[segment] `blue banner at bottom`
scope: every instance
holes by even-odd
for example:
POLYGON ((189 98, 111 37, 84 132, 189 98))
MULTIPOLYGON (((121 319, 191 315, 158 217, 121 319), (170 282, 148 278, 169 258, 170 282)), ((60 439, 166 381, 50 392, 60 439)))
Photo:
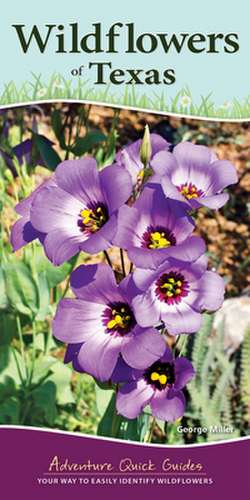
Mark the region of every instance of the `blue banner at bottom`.
POLYGON ((228 500, 246 500, 250 498, 250 477, 249 473, 250 453, 250 439, 240 439, 236 441, 217 443, 201 446, 174 447, 142 445, 131 443, 36 429, 0 427, 1 453, 0 463, 1 471, 1 498, 11 500, 20 495, 27 500, 53 499, 68 500, 72 494, 74 499, 101 498, 100 495, 111 500, 128 496, 132 499, 140 497, 144 500, 152 499, 156 494, 158 498, 168 498, 172 500, 189 499, 209 500, 224 497, 228 500))

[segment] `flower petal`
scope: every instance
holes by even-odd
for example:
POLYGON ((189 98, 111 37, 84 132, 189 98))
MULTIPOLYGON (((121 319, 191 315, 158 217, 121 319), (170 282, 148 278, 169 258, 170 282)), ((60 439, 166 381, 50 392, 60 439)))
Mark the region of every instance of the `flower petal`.
POLYGON ((84 301, 76 299, 68 299, 68 298, 60 301, 57 308, 56 315, 53 321, 53 334, 58 340, 70 344, 83 342, 92 337, 93 333, 104 337, 104 327, 102 321, 102 315, 104 310, 104 306, 99 304, 84 301))
POLYGON ((32 225, 39 231, 46 233, 59 227, 67 228, 72 235, 81 234, 80 230, 77 224, 81 209, 84 208, 80 202, 70 194, 58 187, 52 187, 45 187, 38 192, 34 198, 30 211, 32 225))
POLYGON ((81 245, 81 249, 85 252, 91 254, 95 254, 105 250, 111 246, 111 243, 115 235, 117 228, 117 217, 114 213, 109 219, 99 230, 94 233, 90 234, 89 237, 84 240, 81 245))
POLYGON ((132 191, 132 182, 131 177, 127 171, 123 167, 116 165, 112 165, 104 168, 100 173, 100 180, 102 191, 109 209, 109 213, 111 214, 125 203, 131 195, 132 191))
POLYGON ((154 250, 142 248, 138 248, 134 247, 128 250, 128 255, 130 259, 134 264, 140 268, 155 269, 159 267, 162 263, 171 257, 184 261, 190 262, 195 261, 205 252, 206 248, 204 240, 202 238, 195 236, 187 238, 184 242, 177 245, 171 246, 165 249, 158 249, 154 250))
POLYGON ((135 317, 138 324, 142 327, 149 327, 158 323, 160 319, 160 308, 158 302, 159 302, 156 296, 149 290, 148 292, 137 296, 132 300, 132 304, 135 317))
POLYGON ((151 133, 150 135, 150 139, 152 151, 152 156, 153 158, 155 154, 162 150, 167 150, 170 148, 171 144, 172 143, 170 143, 160 135, 156 133, 151 133))
POLYGON ((36 195, 39 191, 45 187, 56 186, 56 182, 55 181, 54 176, 52 176, 41 184, 26 198, 22 200, 16 205, 15 209, 17 213, 24 216, 29 214, 32 203, 36 195))
POLYGON ((142 291, 146 291, 158 276, 158 273, 155 271, 145 269, 137 268, 133 273, 133 280, 137 288, 142 291))
POLYGON ((97 330, 82 346, 77 357, 78 362, 82 369, 96 378, 101 381, 106 381, 110 379, 116 365, 121 348, 122 338, 118 336, 116 337, 109 334, 100 335, 97 330))
POLYGON ((174 387, 177 391, 178 390, 182 389, 194 376, 195 375, 195 371, 192 365, 192 364, 187 358, 183 357, 177 357, 175 360, 175 378, 174 387))
POLYGON ((212 156, 212 152, 208 147, 201 145, 197 145, 190 142, 184 141, 175 146, 174 151, 174 155, 180 165, 185 166, 186 169, 190 170, 194 168, 198 168, 203 167, 207 165, 211 162, 212 156))
POLYGON ((134 244, 141 245, 141 240, 140 235, 137 230, 138 222, 139 218, 139 214, 138 210, 134 207, 130 207, 124 204, 118 211, 117 220, 117 231, 113 240, 113 244, 121 248, 126 249, 134 244))
POLYGON ((120 388, 117 395, 116 406, 117 412, 127 418, 132 419, 136 418, 140 414, 143 409, 148 403, 152 397, 154 392, 151 386, 147 384, 144 379, 140 379, 136 382, 134 381, 127 384, 120 388))
MULTIPOLYGON (((185 240, 185 241, 178 245, 169 247, 166 252, 166 256, 165 259, 169 257, 173 257, 180 260, 189 262, 196 261, 206 250, 206 246, 204 241, 202 238, 195 236, 191 236, 185 240)), ((160 261, 159 262, 160 265, 160 261)))
POLYGON ((99 203, 104 201, 100 185, 99 174, 97 168, 96 160, 93 158, 88 156, 79 160, 66 160, 58 165, 55 172, 55 178, 57 183, 60 188, 78 200, 82 204, 85 206, 94 203, 99 203))
POLYGON ((134 369, 125 362, 121 356, 119 356, 117 363, 111 377, 112 383, 116 384, 119 383, 129 382, 133 380, 137 380, 142 374, 142 372, 138 370, 134 369))
POLYGON ((217 273, 213 271, 206 271, 202 278, 197 282, 197 286, 194 286, 193 289, 198 292, 198 295, 195 303, 195 307, 202 311, 206 310, 209 311, 215 311, 220 308, 224 300, 225 286, 224 280, 217 273))
POLYGON ((43 242, 44 246, 45 252, 50 261, 56 266, 60 265, 68 260, 79 252, 81 248, 82 236, 78 235, 72 234, 71 230, 67 227, 68 228, 58 228, 51 231, 46 235, 43 242))
POLYGON ((173 352, 166 344, 165 349, 163 356, 161 358, 161 362, 166 363, 168 362, 169 363, 173 362, 174 356, 173 357, 173 352))
POLYGON ((118 289, 113 271, 107 264, 101 263, 102 264, 85 265, 81 265, 72 272, 70 280, 72 289, 76 296, 79 298, 89 302, 96 302, 100 304, 107 304, 113 301, 121 301, 121 296, 118 289))
MULTIPOLYGON (((131 262, 137 267, 143 269, 143 268, 147 269, 151 269, 153 270, 157 268, 163 261, 167 259, 168 255, 168 249, 152 249, 144 248, 132 247, 128 249, 128 255, 131 262)), ((177 247, 172 247, 175 248, 177 247)))
POLYGON ((16 221, 11 230, 11 235, 10 239, 12 247, 13 247, 13 251, 16 251, 24 246, 30 242, 41 236, 41 233, 36 230, 32 225, 29 219, 29 215, 22 217, 16 221))
POLYGON ((172 306, 167 305, 161 313, 161 319, 165 324, 169 334, 174 335, 185 333, 193 333, 197 332, 200 328, 202 320, 202 315, 191 307, 191 306, 182 300, 181 304, 176 304, 172 306))
POLYGON ((206 194, 208 195, 212 195, 221 191, 226 187, 230 185, 234 184, 238 182, 238 178, 236 169, 232 163, 226 160, 217 160, 210 165, 211 179, 211 184, 206 194))
POLYGON ((160 176, 164 176, 166 175, 171 176, 172 172, 178 168, 178 165, 175 157, 172 153, 165 151, 160 151, 154 156, 150 163, 155 173, 160 176))
POLYGON ((227 203, 229 199, 229 197, 228 193, 220 193, 222 194, 217 194, 212 196, 208 196, 200 197, 197 201, 199 204, 207 207, 211 209, 215 209, 215 210, 219 209, 227 203))
POLYGON ((173 389, 168 389, 160 391, 156 391, 152 399, 151 400, 150 405, 152 410, 152 414, 157 418, 163 420, 172 422, 176 420, 181 417, 184 413, 185 409, 185 398, 182 391, 177 391, 173 389))
POLYGON ((81 343, 68 344, 65 354, 64 359, 64 363, 66 364, 72 361, 77 355, 82 345, 82 341, 81 343))
POLYGON ((175 185, 174 185, 169 177, 165 175, 161 180, 161 185, 164 193, 167 198, 173 199, 183 203, 183 206, 188 210, 190 210, 191 205, 188 200, 185 199, 175 185))
POLYGON ((129 336, 125 336, 123 339, 121 351, 123 357, 127 364, 134 368, 139 369, 143 369, 148 367, 160 358, 164 353, 166 344, 163 338, 157 330, 152 328, 148 329, 143 329, 137 326, 129 336))

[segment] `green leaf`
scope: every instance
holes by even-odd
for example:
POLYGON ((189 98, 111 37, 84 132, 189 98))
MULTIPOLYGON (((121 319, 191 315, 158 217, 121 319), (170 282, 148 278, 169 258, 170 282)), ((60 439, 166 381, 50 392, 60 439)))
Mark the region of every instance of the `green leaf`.
POLYGON ((0 424, 10 424, 14 425, 19 423, 20 407, 20 403, 16 397, 12 396, 0 403, 0 424))
POLYGON ((0 351, 0 383, 2 379, 3 380, 2 374, 10 364, 11 350, 11 348, 7 345, 2 345, 0 351))
POLYGON ((0 314, 0 346, 5 344, 9 344, 16 334, 16 329, 17 331, 16 325, 16 321, 14 315, 10 313, 5 312, 0 314))
POLYGON ((36 319, 41 321, 45 319, 49 312, 50 300, 50 291, 45 271, 44 271, 38 274, 38 276, 39 288, 38 286, 39 294, 39 310, 36 319))
POLYGON ((116 387, 116 386, 114 383, 113 385, 111 381, 105 382, 100 382, 99 380, 95 379, 95 382, 98 387, 103 390, 107 390, 109 391, 113 389, 114 391, 116 387))
POLYGON ((67 278, 67 277, 72 270, 77 259, 77 255, 71 259, 60 266, 56 267, 52 265, 49 261, 47 261, 46 270, 47 277, 50 289, 56 286, 67 278))
POLYGON ((32 392, 32 397, 35 409, 42 415, 43 415, 47 423, 51 426, 54 424, 55 419, 57 415, 56 402, 56 388, 55 384, 51 381, 47 381, 32 392))
POLYGON ((85 153, 88 152, 95 146, 101 142, 105 141, 107 138, 102 132, 98 131, 94 131, 87 133, 84 138, 78 137, 76 140, 75 146, 71 148, 71 151, 77 156, 81 156, 85 153))
POLYGON ((4 269, 0 268, 0 310, 2 309, 6 309, 8 306, 8 300, 6 290, 4 275, 3 270, 4 269))
POLYGON ((64 136, 63 131, 63 127, 60 110, 56 109, 55 109, 52 114, 51 117, 51 121, 52 127, 56 137, 58 140, 62 149, 66 149, 66 145, 64 136))
POLYGON ((48 169, 54 171, 59 163, 61 162, 61 159, 58 154, 48 142, 44 136, 34 133, 33 134, 34 142, 38 150, 48 169))
POLYGON ((33 343, 34 348, 38 351, 44 352, 45 348, 45 337, 43 333, 37 333, 35 336, 33 343))
MULTIPOLYGON (((46 375, 50 375, 52 372, 52 366, 59 362, 52 356, 46 355, 48 356, 42 356, 37 358, 35 363, 33 376, 32 380, 33 384, 36 384, 40 382, 46 375)), ((39 334, 38 336, 38 343, 39 341, 39 334)))
POLYGON ((146 433, 148 429, 148 425, 150 416, 142 413, 137 419, 127 419, 121 415, 117 415, 116 408, 116 396, 114 391, 101 391, 101 389, 97 388, 97 394, 98 396, 96 402, 99 413, 104 412, 101 420, 98 426, 97 434, 104 436, 115 437, 126 440, 143 441, 146 433), (107 393, 111 392, 111 394, 107 393))
POLYGON ((114 433, 114 425, 112 426, 113 422, 114 414, 116 414, 116 410, 115 405, 116 399, 115 394, 114 392, 100 422, 99 423, 97 431, 97 435, 113 437, 117 437, 116 436, 119 431, 120 423, 122 419, 123 418, 117 415, 116 416, 116 428, 114 433))
POLYGON ((127 419, 123 417, 120 425, 120 429, 118 435, 118 437, 122 439, 143 442, 144 438, 148 430, 150 416, 146 414, 142 413, 140 416, 134 419, 127 419))
POLYGON ((105 390, 104 390, 97 385, 95 386, 96 398, 96 403, 98 412, 100 416, 104 415, 105 412, 109 404, 111 399, 114 392, 111 388, 111 391, 109 385, 109 390, 105 388, 105 390))
POLYGON ((4 385, 3 383, 0 383, 0 402, 3 402, 5 399, 10 397, 16 394, 17 391, 16 390, 15 384, 12 378, 6 376, 4 381, 4 385))
POLYGON ((24 262, 18 261, 5 264, 4 268, 4 272, 6 287, 7 296, 12 308, 22 314, 32 317, 38 312, 39 306, 39 297, 36 283, 32 277, 29 267, 24 262))
POLYGON ((0 383, 6 384, 6 378, 11 378, 14 382, 16 387, 22 383, 20 376, 20 372, 23 379, 25 378, 25 368, 24 361, 19 353, 16 349, 6 345, 2 345, 0 349, 0 383))
POLYGON ((43 248, 37 246, 35 250, 35 254, 36 270, 38 274, 44 272, 45 272, 49 288, 53 288, 66 279, 68 275, 72 270, 74 266, 77 259, 77 256, 72 257, 70 260, 64 263, 60 266, 56 267, 44 256, 43 248))
POLYGON ((70 404, 74 403, 75 401, 71 387, 71 383, 72 371, 69 367, 64 365, 60 360, 59 362, 55 363, 51 368, 52 373, 48 380, 54 383, 56 388, 56 399, 57 403, 61 405, 70 404))

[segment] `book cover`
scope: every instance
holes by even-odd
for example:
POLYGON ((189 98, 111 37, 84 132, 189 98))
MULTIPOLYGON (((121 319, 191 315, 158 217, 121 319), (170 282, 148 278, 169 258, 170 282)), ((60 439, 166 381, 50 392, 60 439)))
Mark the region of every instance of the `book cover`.
POLYGON ((0 83, 0 419, 2 498, 12 500, 19 494, 26 499, 109 498, 165 497, 209 500, 226 496, 229 500, 249 498, 250 350, 250 196, 250 154, 249 31, 248 27, 249 5, 243 0, 232 6, 227 1, 205 3, 158 0, 154 2, 74 1, 67 3, 44 0, 42 4, 13 2, 2 5, 0 39, 1 74, 0 83))

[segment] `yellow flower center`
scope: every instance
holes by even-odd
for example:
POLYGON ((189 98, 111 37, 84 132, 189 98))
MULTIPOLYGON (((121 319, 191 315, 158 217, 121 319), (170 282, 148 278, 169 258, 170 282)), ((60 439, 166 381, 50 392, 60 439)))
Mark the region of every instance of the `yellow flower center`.
POLYGON ((131 322, 132 322, 132 317, 128 312, 128 308, 122 307, 118 309, 120 310, 113 309, 111 313, 112 317, 111 318, 108 322, 106 327, 110 330, 115 330, 119 328, 120 329, 125 330, 129 327, 131 322))
POLYGON ((159 373, 155 371, 151 373, 150 377, 152 382, 158 381, 161 385, 165 385, 166 384, 168 379, 166 374, 159 374, 159 373))
POLYGON ((190 182, 188 183, 183 184, 180 186, 178 186, 178 189, 183 196, 187 199, 189 200, 191 199, 195 199, 203 195, 204 193, 193 184, 190 182))
POLYGON ((165 232, 161 232, 155 231, 150 234, 150 241, 148 247, 149 248, 153 249, 166 248, 172 245, 171 244, 171 243, 166 236, 166 234, 165 232))
POLYGON ((103 206, 100 205, 93 209, 89 208, 83 209, 80 213, 81 219, 82 219, 81 223, 83 224, 84 228, 88 229, 91 232, 95 232, 97 231, 107 222, 108 218, 107 209, 103 206))
POLYGON ((161 291, 163 291, 166 296, 170 298, 181 294, 182 292, 182 288, 183 282, 180 280, 170 277, 167 280, 164 284, 161 285, 161 291))

